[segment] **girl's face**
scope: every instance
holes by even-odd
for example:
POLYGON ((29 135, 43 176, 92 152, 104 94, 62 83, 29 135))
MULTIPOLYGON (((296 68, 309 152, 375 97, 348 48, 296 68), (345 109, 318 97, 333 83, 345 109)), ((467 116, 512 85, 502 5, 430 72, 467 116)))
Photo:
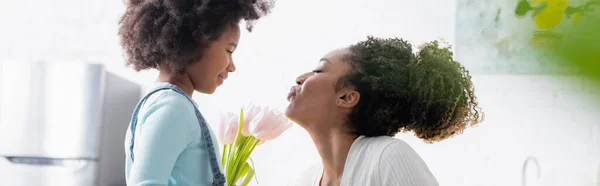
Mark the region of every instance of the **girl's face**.
POLYGON ((186 74, 188 74, 190 78, 195 91, 207 94, 211 94, 215 92, 216 88, 224 82, 230 72, 234 72, 236 69, 232 59, 232 53, 236 50, 240 37, 240 29, 239 25, 231 25, 221 36, 221 37, 214 41, 204 50, 204 54, 199 62, 189 65, 185 70, 186 74))

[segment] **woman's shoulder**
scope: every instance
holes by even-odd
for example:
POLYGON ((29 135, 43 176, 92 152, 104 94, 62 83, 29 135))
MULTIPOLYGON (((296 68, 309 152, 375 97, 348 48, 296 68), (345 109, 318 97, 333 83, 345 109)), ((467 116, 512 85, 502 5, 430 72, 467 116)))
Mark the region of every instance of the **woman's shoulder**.
POLYGON ((415 150, 406 142, 400 139, 385 136, 387 137, 376 137, 370 140, 371 144, 377 146, 378 148, 377 154, 371 154, 375 157, 379 157, 376 162, 376 170, 383 185, 439 185, 425 162, 415 150))
POLYGON ((371 137, 360 136, 355 142, 351 148, 347 163, 348 169, 343 168, 350 171, 344 173, 349 179, 345 183, 365 183, 362 185, 396 185, 400 186, 411 185, 437 185, 432 183, 435 179, 430 172, 426 164, 408 143, 400 139, 387 136, 371 137))
POLYGON ((355 168, 368 169, 376 169, 381 162, 382 158, 385 159, 388 157, 398 156, 404 153, 405 150, 410 152, 412 148, 402 140, 387 136, 369 137, 363 136, 359 136, 352 145, 350 149, 347 161, 351 166, 359 166, 355 168))
POLYGON ((382 153, 386 151, 389 151, 389 149, 413 149, 406 142, 400 139, 388 136, 385 136, 369 137, 362 136, 358 138, 356 143, 360 146, 368 147, 369 151, 377 153, 382 153))
MULTIPOLYGON (((397 138, 386 136, 379 136, 377 137, 360 137, 357 141, 357 149, 363 152, 355 153, 360 156, 366 156, 374 159, 372 160, 378 160, 373 162, 378 164, 385 163, 391 163, 384 161, 388 160, 401 158, 404 161, 411 161, 421 163, 423 161, 419 155, 409 144, 402 140, 397 138)), ((398 163, 397 161, 392 163, 398 163)))

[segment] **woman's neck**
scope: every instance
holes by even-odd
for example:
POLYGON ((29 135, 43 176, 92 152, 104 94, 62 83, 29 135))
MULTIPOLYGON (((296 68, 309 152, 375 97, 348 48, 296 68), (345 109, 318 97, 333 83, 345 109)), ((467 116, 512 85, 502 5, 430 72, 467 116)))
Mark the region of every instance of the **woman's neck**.
MULTIPOLYGON (((173 74, 169 68, 165 68, 164 69, 162 65, 159 71, 159 75, 157 79, 158 82, 168 82, 179 87, 180 88, 191 98, 194 91, 194 87, 192 82, 189 76, 185 73, 177 75, 173 74)), ((164 67, 168 67, 169 66, 164 66, 164 67)))
POLYGON ((326 130, 321 130, 309 131, 311 137, 321 157, 323 166, 323 175, 321 179, 321 186, 340 185, 347 156, 352 145, 354 141, 357 137, 354 135, 342 129, 342 130, 333 129, 328 131, 326 130))

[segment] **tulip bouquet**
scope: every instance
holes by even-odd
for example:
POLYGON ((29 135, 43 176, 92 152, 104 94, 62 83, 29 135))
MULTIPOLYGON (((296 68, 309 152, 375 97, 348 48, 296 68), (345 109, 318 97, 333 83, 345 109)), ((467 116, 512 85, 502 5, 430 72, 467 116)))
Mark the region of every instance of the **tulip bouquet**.
POLYGON ((255 175, 255 170, 250 155, 257 146, 262 144, 279 136, 292 125, 282 112, 268 107, 261 107, 253 105, 248 105, 238 113, 226 112, 221 114, 221 119, 219 127, 218 138, 223 145, 222 158, 222 164, 225 174, 228 186, 236 185, 240 179, 244 178, 240 185, 246 186, 255 175))

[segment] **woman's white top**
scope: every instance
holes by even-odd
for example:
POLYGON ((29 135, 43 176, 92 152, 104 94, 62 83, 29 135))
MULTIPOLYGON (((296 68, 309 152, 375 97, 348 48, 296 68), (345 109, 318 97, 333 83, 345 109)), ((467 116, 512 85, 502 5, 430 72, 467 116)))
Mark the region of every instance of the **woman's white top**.
MULTIPOLYGON (((352 144, 346 159, 341 182, 341 186, 437 186, 439 185, 424 161, 420 157, 407 143, 399 139, 387 136, 373 137, 360 136, 352 144)), ((323 171, 322 164, 319 162, 302 174, 296 185, 299 186, 319 186, 323 171)))

